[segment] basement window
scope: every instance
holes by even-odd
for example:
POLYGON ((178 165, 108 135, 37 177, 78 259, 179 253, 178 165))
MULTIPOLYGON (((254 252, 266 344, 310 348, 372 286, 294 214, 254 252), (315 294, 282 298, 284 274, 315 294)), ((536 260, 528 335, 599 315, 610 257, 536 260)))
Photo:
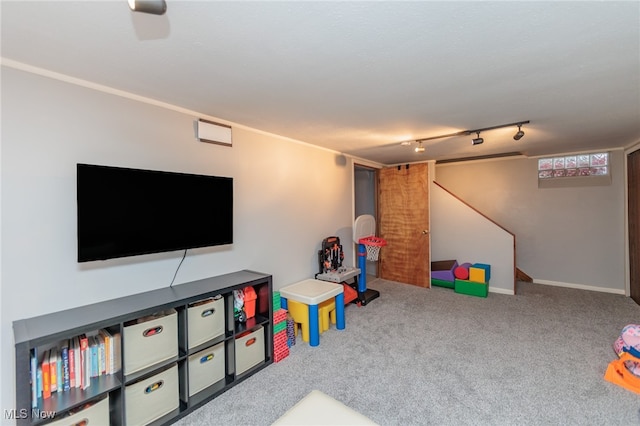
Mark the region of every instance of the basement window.
POLYGON ((542 158, 538 159, 538 188, 565 187, 609 185, 611 181, 609 155, 608 151, 600 153, 576 154, 561 156, 542 158))

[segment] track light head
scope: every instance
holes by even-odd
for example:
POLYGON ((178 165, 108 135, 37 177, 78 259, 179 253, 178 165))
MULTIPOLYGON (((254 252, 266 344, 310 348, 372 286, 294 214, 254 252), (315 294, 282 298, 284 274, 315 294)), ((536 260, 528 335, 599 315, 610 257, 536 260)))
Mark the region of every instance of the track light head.
POLYGON ((421 141, 418 141, 418 146, 416 146, 415 151, 417 153, 421 153, 425 151, 425 147, 423 146, 421 141))
POLYGON ((517 141, 521 139, 524 135, 524 133, 521 129, 521 124, 519 124, 518 127, 518 131, 513 137, 513 139, 517 141))
POLYGON ((476 132, 477 136, 477 138, 472 139, 472 145, 478 145, 483 143, 484 142, 483 138, 480 137, 480 132, 476 132))
POLYGON ((165 0, 128 0, 129 7, 133 11, 151 14, 158 15, 163 15, 166 11, 167 6, 165 0))

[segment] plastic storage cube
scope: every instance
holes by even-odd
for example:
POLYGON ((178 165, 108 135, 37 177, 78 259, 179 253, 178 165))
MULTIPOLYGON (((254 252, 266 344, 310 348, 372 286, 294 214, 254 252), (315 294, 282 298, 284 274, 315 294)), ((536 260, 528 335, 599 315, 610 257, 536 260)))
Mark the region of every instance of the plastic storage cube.
POLYGON ((123 333, 124 343, 124 374, 130 374, 162 361, 177 357, 178 353, 177 312, 173 309, 168 310, 148 317, 139 319, 124 327, 123 333))
POLYGON ((487 297, 488 293, 488 283, 481 283, 473 282, 468 280, 464 280, 456 279, 454 291, 457 293, 475 296, 482 297, 487 297))
POLYGON ((80 410, 69 416, 61 418, 61 419, 48 424, 50 426, 56 426, 87 425, 106 425, 110 424, 109 417, 109 398, 107 397, 80 410))
POLYGON ((177 365, 174 364, 172 367, 142 381, 126 386, 125 391, 125 406, 126 414, 125 416, 127 425, 145 425, 171 412, 179 407, 179 396, 178 373, 177 365))
POLYGON ((254 331, 244 333, 236 337, 235 344, 236 368, 236 374, 240 374, 259 364, 265 360, 264 329, 261 327, 254 331))
POLYGON ((489 282, 490 278, 490 265, 484 264, 476 263, 471 265, 469 269, 469 281, 481 283, 485 283, 489 282))
POLYGON ((225 310, 224 299, 220 297, 201 300, 190 305, 188 309, 188 345, 190 349, 225 333, 225 310))
POLYGON ((209 386, 225 378, 225 359, 224 342, 199 352, 189 357, 189 396, 192 396, 209 386))

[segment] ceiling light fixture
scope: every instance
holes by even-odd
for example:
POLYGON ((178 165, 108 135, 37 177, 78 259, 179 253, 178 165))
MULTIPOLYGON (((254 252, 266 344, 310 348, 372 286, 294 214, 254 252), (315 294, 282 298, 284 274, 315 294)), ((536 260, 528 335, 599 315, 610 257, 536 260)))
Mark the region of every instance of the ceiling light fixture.
POLYGON ((421 150, 417 150, 422 146, 422 142, 437 139, 460 136, 467 136, 476 133, 477 137, 472 140, 472 144, 475 145, 482 144, 485 140, 479 136, 480 132, 513 126, 517 126, 519 130, 514 137, 515 141, 520 139, 524 136, 524 132, 520 129, 522 125, 530 123, 529 119, 524 121, 521 121, 493 126, 488 127, 461 131, 453 133, 430 137, 418 139, 414 141, 406 141, 401 143, 401 145, 409 145, 414 142, 420 145, 414 149, 417 152, 423 152, 424 148, 421 150))
POLYGON ((133 11, 151 14, 158 15, 162 15, 166 12, 167 6, 165 0, 128 0, 129 7, 133 11))
POLYGON ((415 149, 416 154, 417 153, 421 153, 425 151, 425 147, 422 145, 422 141, 418 141, 418 145, 415 149))
POLYGON ((480 137, 480 132, 476 132, 477 136, 476 138, 472 139, 472 145, 478 145, 483 143, 484 141, 484 139, 480 137))
POLYGON ((518 124, 518 131, 513 137, 513 139, 517 141, 521 139, 524 135, 524 133, 521 129, 521 125, 523 124, 518 124))

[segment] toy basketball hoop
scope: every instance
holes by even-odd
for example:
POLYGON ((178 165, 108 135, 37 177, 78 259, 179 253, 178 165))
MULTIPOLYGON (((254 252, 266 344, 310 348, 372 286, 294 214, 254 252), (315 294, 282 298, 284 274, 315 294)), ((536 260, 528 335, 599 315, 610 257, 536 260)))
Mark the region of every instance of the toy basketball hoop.
POLYGON ((373 236, 363 238, 359 239, 359 244, 363 244, 366 248, 367 254, 367 260, 372 261, 377 261, 379 257, 380 248, 388 244, 385 239, 373 236))

